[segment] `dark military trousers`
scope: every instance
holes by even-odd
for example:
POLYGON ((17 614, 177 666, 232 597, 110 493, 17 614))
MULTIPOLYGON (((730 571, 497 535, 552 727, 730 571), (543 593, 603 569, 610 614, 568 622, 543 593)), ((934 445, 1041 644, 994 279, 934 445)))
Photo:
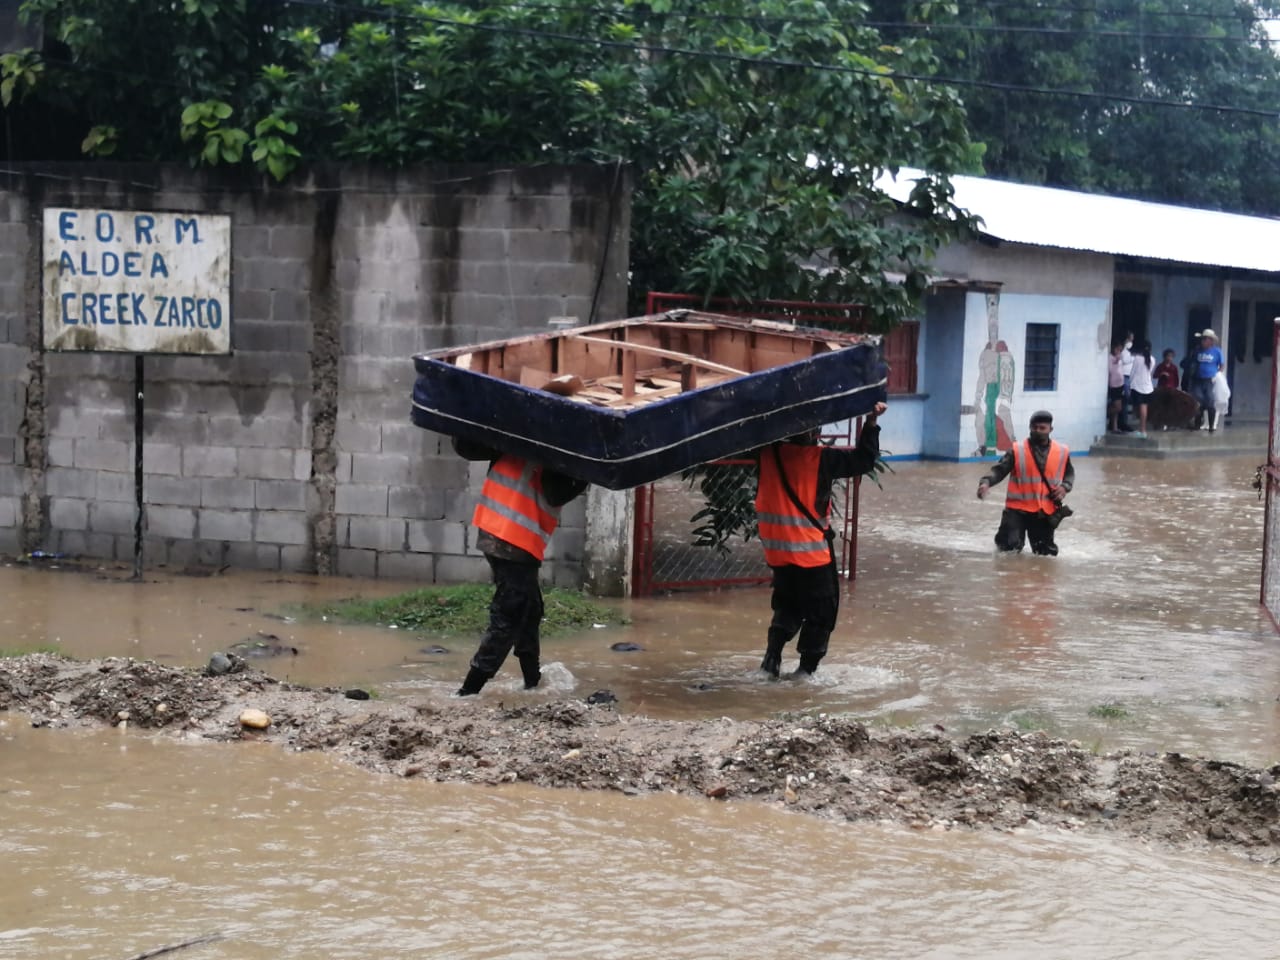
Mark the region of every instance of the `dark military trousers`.
POLYGON ((800 658, 799 670, 812 674, 828 651, 829 639, 837 623, 840 596, 837 570, 834 561, 830 564, 815 568, 783 567, 775 568, 771 606, 773 613, 767 636, 767 656, 780 656, 785 645, 798 634, 797 651, 800 658))
POLYGON ((489 625, 469 666, 489 679, 496 674, 510 652, 514 650, 527 681, 537 674, 540 660, 540 626, 544 610, 539 580, 539 565, 506 560, 487 555, 496 589, 489 606, 489 625))
POLYGON ((1059 550, 1054 540, 1054 527, 1049 516, 1041 512, 1033 513, 1005 508, 1002 514, 1001 522, 994 539, 999 551, 1020 552, 1029 539, 1033 553, 1039 555, 1056 556, 1059 550))

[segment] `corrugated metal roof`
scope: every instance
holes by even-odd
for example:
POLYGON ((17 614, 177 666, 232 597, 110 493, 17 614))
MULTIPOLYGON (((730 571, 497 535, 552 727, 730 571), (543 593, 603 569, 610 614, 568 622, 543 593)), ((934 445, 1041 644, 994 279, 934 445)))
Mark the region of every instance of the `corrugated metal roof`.
MULTIPOLYGON (((1274 272, 1280 271, 1280 219, 1240 215, 968 176, 952 176, 955 204, 982 218, 982 232, 1003 241, 1191 264, 1274 272)), ((896 179, 884 174, 876 184, 894 199, 905 201, 921 171, 901 169, 896 179)))

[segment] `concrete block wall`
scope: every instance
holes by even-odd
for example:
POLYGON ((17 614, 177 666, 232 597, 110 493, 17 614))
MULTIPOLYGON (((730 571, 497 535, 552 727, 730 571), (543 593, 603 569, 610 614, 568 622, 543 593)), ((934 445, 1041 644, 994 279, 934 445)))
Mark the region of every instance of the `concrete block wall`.
MULTIPOLYGON (((583 167, 515 171, 453 166, 389 173, 365 170, 316 170, 309 180, 283 187, 172 168, 35 167, 0 184, 0 265, 13 268, 0 272, 0 551, 44 549, 111 559, 131 559, 134 541, 134 358, 122 355, 45 353, 39 349, 40 210, 53 206, 227 213, 232 217, 233 356, 144 358, 145 561, 149 565, 222 565, 446 582, 489 577, 468 522, 484 469, 456 458, 447 439, 412 426, 408 418, 415 352, 544 329, 552 317, 613 319, 624 316, 630 195, 615 192, 611 171, 583 167)), ((543 575, 558 584, 583 582, 584 506, 567 507, 543 575)))

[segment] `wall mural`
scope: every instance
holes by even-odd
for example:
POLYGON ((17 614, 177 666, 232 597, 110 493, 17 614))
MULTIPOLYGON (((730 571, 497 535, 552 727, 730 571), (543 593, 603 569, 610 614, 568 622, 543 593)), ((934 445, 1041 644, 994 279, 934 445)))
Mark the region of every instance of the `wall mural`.
POLYGON ((999 336, 999 293, 986 293, 988 338, 978 360, 978 375, 974 406, 977 447, 973 456, 983 456, 1010 451, 1016 439, 1012 419, 1012 402, 1015 380, 1014 358, 1005 342, 999 336))

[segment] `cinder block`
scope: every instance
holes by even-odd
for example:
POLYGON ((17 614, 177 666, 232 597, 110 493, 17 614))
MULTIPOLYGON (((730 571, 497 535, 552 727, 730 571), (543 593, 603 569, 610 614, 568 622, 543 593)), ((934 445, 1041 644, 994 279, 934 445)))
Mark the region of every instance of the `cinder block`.
MULTIPOLYGON (((0 496, 18 496, 24 492, 24 469, 16 465, 0 465, 0 496)), ((72 493, 73 497, 80 494, 72 493)), ((88 498, 93 496, 89 493, 88 498)))
POLYGON ((241 349, 238 341, 240 324, 250 320, 264 321, 270 319, 272 311, 273 295, 271 291, 249 290, 238 290, 233 291, 233 303, 234 325, 232 330, 233 346, 237 349, 241 349))
MULTIPOLYGON (((59 467, 46 470, 44 477, 45 493, 52 497, 66 497, 87 500, 95 500, 97 493, 97 472, 59 467)), ((0 492, 4 491, 4 471, 0 469, 0 492)))
POLYGON ((379 425, 381 436, 381 452, 406 455, 417 461, 436 457, 439 453, 439 445, 440 435, 417 426, 406 419, 405 422, 385 422, 379 425))
POLYGON ((234 478, 206 478, 201 480, 201 507, 245 509, 254 508, 256 500, 255 480, 235 476, 234 478))
POLYGON ((352 457, 352 481, 357 484, 384 485, 404 485, 410 481, 410 459, 406 456, 394 454, 357 454, 352 457))
POLYGON ((307 487, 305 483, 291 480, 282 481, 257 480, 255 484, 255 501, 254 506, 260 510, 305 510, 307 503, 307 487))
POLYGON ((514 262, 543 262, 570 263, 577 259, 574 255, 574 234, 570 231, 548 230, 528 230, 514 229, 506 232, 508 252, 507 256, 514 262))
POLYGON ((278 225, 270 229, 270 247, 269 252, 272 257, 287 260, 308 260, 312 255, 314 239, 314 228, 310 226, 278 225))
POLYGON ((487 562, 482 556, 464 556, 443 555, 435 557, 435 582, 445 583, 490 582, 491 572, 487 562))
POLYGON ((194 445, 184 447, 182 451, 182 475, 188 477, 235 477, 237 470, 237 452, 235 448, 227 446, 215 446, 194 445))
POLYGON ((310 332, 311 326, 310 292, 302 290, 282 290, 274 290, 271 295, 270 319, 277 324, 293 324, 310 332))
MULTIPOLYGON (((66 407, 62 407, 49 412, 50 425, 48 431, 50 437, 81 439, 100 439, 103 417, 100 411, 66 407)), ((130 416, 130 430, 132 428, 130 416)))
MULTIPOLYGON (((72 467, 76 461, 74 457, 74 449, 77 443, 70 439, 57 438, 45 441, 45 462, 52 467, 72 467)), ((0 440, 0 448, 3 448, 4 440, 0 440)), ((11 463, 14 461, 9 459, 6 463, 11 463)), ((9 440, 9 444, 13 444, 13 440, 9 440)))
POLYGON ((583 550, 585 537, 583 531, 571 529, 557 529, 548 547, 547 556, 557 561, 571 563, 580 564, 583 558, 583 550))
POLYGON ((338 484, 350 484, 352 475, 352 454, 340 452, 336 454, 335 461, 334 478, 338 484))
MULTIPOLYGON (((84 531, 61 530, 55 529, 53 533, 53 549, 70 557, 88 556, 87 536, 84 531)), ((0 523, 0 545, 3 541, 4 525, 0 523)), ((1 544, 0 551, 5 549, 1 544)))
POLYGON ((311 339, 310 327, 294 322, 282 322, 271 319, 242 319, 237 322, 233 333, 236 351, 306 352, 309 348, 311 339))
POLYGON ((438 555, 467 553, 469 540, 468 535, 469 528, 466 524, 442 520, 408 522, 408 549, 413 552, 434 554, 438 555))
POLYGON ((182 448, 176 444, 144 441, 143 456, 145 473, 178 476, 182 471, 182 448))
POLYGON ((312 467, 312 454, 311 450, 305 449, 295 450, 293 454, 293 471, 292 476, 294 480, 304 481, 310 479, 312 467))
POLYGON ((146 528, 149 535, 158 537, 189 540, 195 538, 197 510, 191 508, 151 505, 145 510, 146 528))
POLYGON ((380 485, 361 485, 345 483, 339 485, 335 492, 335 514, 342 515, 387 517, 388 487, 380 485))
POLYGON ((580 589, 583 584, 583 572, 581 564, 564 562, 545 563, 542 570, 545 581, 562 588, 569 589, 580 589))
POLYGON ((280 563, 279 570, 292 572, 314 572, 315 566, 311 548, 301 545, 284 545, 279 548, 280 552, 280 563))
POLYGON ((445 509, 444 520, 469 523, 474 513, 479 487, 477 485, 475 494, 466 489, 447 489, 442 491, 445 509))
POLYGON ((428 554, 406 553, 383 553, 378 560, 378 575, 380 579, 397 579, 422 583, 433 583, 435 575, 435 558, 428 554))
POLYGON ((487 461, 467 461, 449 451, 437 456, 426 455, 412 459, 409 483, 427 487, 434 487, 449 490, 466 490, 471 488, 474 473, 476 479, 474 489, 478 492, 489 465, 487 461))
POLYGON ((230 543, 226 555, 227 562, 235 569, 261 570, 278 570, 280 562, 280 548, 274 544, 251 543, 230 543))
POLYGON ((76 439, 74 449, 74 466, 84 469, 103 470, 123 472, 133 468, 132 444, 118 441, 84 439, 76 439))
POLYGON ((349 521, 346 545, 355 548, 372 549, 384 552, 392 552, 404 550, 406 541, 406 521, 398 519, 373 518, 367 517, 353 517, 349 521))
POLYGON ((280 511, 259 511, 256 518, 255 539, 259 542, 279 544, 300 545, 308 543, 310 539, 310 523, 305 513, 280 511))
POLYGON ((271 228, 265 225, 242 225, 237 217, 233 222, 231 243, 235 256, 245 258, 260 258, 266 256, 270 251, 271 228))
POLYGON ((351 453, 378 453, 381 448, 381 439, 380 424, 348 417, 342 417, 335 423, 335 442, 339 450, 351 453))
POLYGON ((144 479, 144 498, 146 503, 182 506, 199 506, 201 497, 201 481, 197 479, 146 475, 144 479))
POLYGON ((388 492, 388 517, 415 520, 443 520, 445 515, 445 491, 441 489, 416 486, 391 486, 388 492))
POLYGON ((337 550, 336 571, 339 575, 346 576, 371 578, 376 577, 378 556, 376 551, 345 548, 341 548, 337 550))
POLYGON ((7 528, 12 528, 17 526, 18 509, 18 501, 17 497, 7 496, 5 497, 0 497, 0 530, 7 528))
POLYGON ((136 516, 136 508, 132 503, 124 502, 95 501, 89 505, 88 529, 95 534, 104 534, 117 535, 133 532, 136 516))
POLYGON ((198 528, 201 539, 213 541, 251 541, 253 537, 253 514, 249 511, 241 511, 206 509, 198 510, 198 528))
MULTIPOLYGON (((97 471, 96 498, 103 501, 120 501, 132 503, 137 502, 136 479, 132 473, 122 473, 103 471, 97 471)), ((144 476, 144 496, 145 494, 145 474, 144 476)))

